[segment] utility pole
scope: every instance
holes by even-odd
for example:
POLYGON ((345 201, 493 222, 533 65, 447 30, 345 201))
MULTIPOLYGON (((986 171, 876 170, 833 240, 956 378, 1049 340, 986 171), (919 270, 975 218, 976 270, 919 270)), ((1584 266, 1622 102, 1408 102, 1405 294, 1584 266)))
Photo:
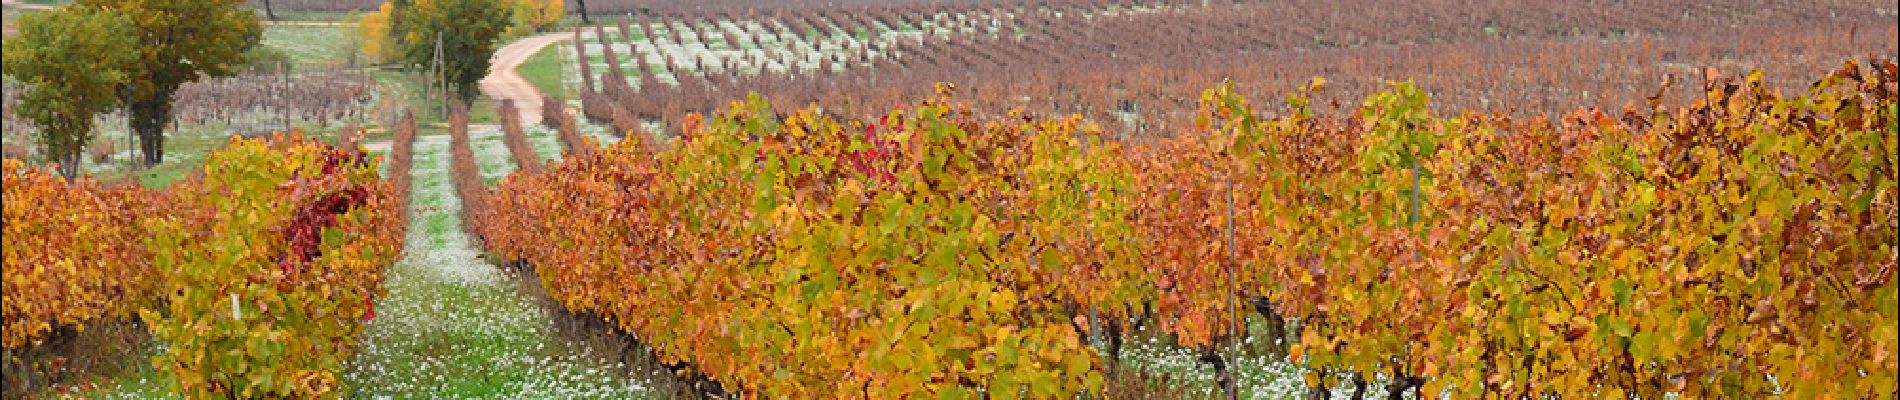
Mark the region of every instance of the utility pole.
POLYGON ((432 77, 431 88, 435 88, 438 84, 441 88, 441 106, 440 104, 441 115, 446 119, 448 112, 447 102, 449 94, 444 69, 442 44, 443 44, 442 32, 437 32, 435 45, 432 55, 432 77))
POLYGON ((435 53, 432 48, 430 62, 425 71, 424 79, 426 87, 425 94, 423 99, 425 115, 427 110, 435 109, 437 107, 428 107, 425 102, 436 99, 436 62, 435 53))

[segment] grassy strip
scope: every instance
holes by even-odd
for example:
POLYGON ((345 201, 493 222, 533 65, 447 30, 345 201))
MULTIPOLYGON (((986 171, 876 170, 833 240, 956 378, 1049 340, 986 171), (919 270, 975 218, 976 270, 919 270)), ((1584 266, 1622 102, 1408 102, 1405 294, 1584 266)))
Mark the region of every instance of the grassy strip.
POLYGON ((354 396, 514 398, 654 398, 654 393, 627 377, 626 369, 617 364, 607 363, 553 336, 554 330, 541 307, 521 293, 502 270, 483 261, 470 243, 458 216, 461 205, 448 178, 448 142, 444 136, 418 138, 413 170, 412 215, 404 259, 390 270, 386 285, 390 293, 378 304, 379 316, 367 327, 359 356, 347 365, 345 379, 354 396))
POLYGON ((484 184, 492 185, 505 176, 516 171, 518 167, 510 150, 505 143, 505 136, 500 129, 492 127, 478 127, 470 129, 470 140, 475 161, 484 184))
POLYGON ((296 66, 342 62, 350 53, 356 51, 356 44, 352 37, 354 33, 341 27, 295 26, 264 26, 262 44, 284 51, 296 66))
POLYGON ((564 40, 548 45, 517 67, 516 71, 527 81, 532 84, 546 96, 552 96, 558 99, 568 99, 567 91, 562 79, 566 72, 565 60, 561 53, 563 46, 572 46, 564 40))

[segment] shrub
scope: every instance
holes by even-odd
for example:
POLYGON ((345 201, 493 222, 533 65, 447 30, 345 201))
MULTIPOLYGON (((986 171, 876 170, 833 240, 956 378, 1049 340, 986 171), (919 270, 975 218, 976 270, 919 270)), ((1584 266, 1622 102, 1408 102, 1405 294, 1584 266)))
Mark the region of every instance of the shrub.
POLYGON ((140 221, 157 213, 159 194, 134 187, 104 187, 87 178, 72 183, 42 168, 29 168, 20 160, 4 161, 4 221, 0 239, 4 244, 3 290, 0 295, 4 318, 4 347, 10 349, 39 344, 55 327, 70 326, 83 330, 87 322, 96 318, 125 316, 150 302, 154 271, 142 238, 149 234, 140 221))
POLYGON ((214 212, 215 217, 200 225, 169 218, 154 223, 155 235, 149 242, 168 302, 161 310, 142 312, 156 338, 169 344, 168 352, 154 359, 155 365, 174 374, 176 389, 192 397, 340 397, 337 372, 354 351, 355 338, 363 329, 363 322, 374 316, 372 300, 382 293, 383 268, 394 260, 399 248, 397 205, 390 185, 380 182, 375 164, 369 156, 292 135, 260 139, 234 138, 228 148, 208 157, 202 179, 179 186, 179 199, 214 212))

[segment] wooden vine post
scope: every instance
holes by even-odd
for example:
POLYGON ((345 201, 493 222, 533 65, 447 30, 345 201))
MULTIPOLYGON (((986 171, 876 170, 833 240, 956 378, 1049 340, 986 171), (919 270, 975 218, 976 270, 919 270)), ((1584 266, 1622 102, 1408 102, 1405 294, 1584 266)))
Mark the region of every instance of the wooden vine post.
MULTIPOLYGON (((1226 270, 1228 281, 1228 311, 1230 315, 1230 332, 1229 339, 1230 353, 1229 360, 1230 364, 1237 362, 1239 358, 1239 344, 1241 337, 1241 324, 1237 298, 1238 293, 1237 272, 1235 260, 1234 220, 1235 216, 1234 205, 1233 178, 1232 163, 1227 177, 1227 230, 1226 234, 1227 250, 1226 270)), ((1237 375, 1234 371, 1235 365, 1229 365, 1227 371, 1228 376, 1226 388, 1229 400, 1238 400, 1238 388, 1237 375)))

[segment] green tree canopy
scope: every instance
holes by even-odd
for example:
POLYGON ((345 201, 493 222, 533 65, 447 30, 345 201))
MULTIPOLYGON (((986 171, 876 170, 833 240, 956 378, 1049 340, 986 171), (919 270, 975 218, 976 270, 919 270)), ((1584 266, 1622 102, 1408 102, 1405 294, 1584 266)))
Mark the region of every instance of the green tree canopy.
POLYGON ((507 5, 499 0, 410 0, 404 9, 402 2, 398 3, 397 31, 402 33, 403 58, 408 65, 428 68, 434 60, 438 34, 440 38, 444 78, 463 102, 472 101, 479 80, 486 75, 498 40, 510 22, 507 5))
POLYGON ((163 128, 171 118, 173 97, 180 86, 207 76, 229 76, 239 71, 245 63, 244 52, 261 41, 261 28, 254 12, 242 6, 247 0, 78 0, 75 4, 82 7, 111 9, 125 16, 132 30, 131 36, 136 39, 135 58, 126 70, 131 73, 131 88, 125 100, 131 111, 130 126, 137 135, 147 164, 163 162, 163 128))
POLYGON ((119 107, 121 90, 131 77, 125 68, 133 62, 135 44, 126 17, 113 11, 94 7, 67 6, 46 12, 24 14, 18 21, 18 34, 4 37, 3 61, 5 74, 25 83, 27 88, 20 96, 16 108, 19 115, 33 122, 39 128, 38 141, 60 164, 60 172, 69 180, 77 177, 83 149, 93 137, 94 116, 119 107))

